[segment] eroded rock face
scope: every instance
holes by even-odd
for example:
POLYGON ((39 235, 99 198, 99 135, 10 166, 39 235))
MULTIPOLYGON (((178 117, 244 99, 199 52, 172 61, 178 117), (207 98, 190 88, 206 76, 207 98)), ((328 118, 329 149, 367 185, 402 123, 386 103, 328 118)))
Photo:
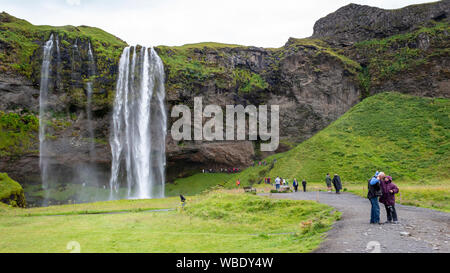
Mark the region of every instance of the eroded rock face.
POLYGON ((320 19, 315 23, 313 37, 324 39, 337 46, 348 46, 361 41, 377 38, 383 38, 398 34, 405 33, 412 30, 421 24, 430 20, 444 20, 450 16, 450 1, 440 1, 434 3, 414 5, 408 6, 400 9, 388 10, 378 8, 364 5, 350 4, 341 8, 325 17, 320 19))

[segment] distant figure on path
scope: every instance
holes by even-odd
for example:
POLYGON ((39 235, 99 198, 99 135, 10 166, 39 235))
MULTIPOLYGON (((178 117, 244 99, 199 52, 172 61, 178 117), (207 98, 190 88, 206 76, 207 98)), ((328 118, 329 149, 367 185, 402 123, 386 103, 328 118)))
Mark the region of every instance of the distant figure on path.
POLYGON ((387 217, 387 221, 384 223, 391 223, 398 224, 398 220, 396 211, 395 206, 395 196, 399 191, 398 187, 393 183, 392 182, 392 177, 390 176, 386 176, 380 183, 382 192, 382 196, 380 197, 379 202, 384 204, 386 211, 387 217))
POLYGON ((277 176, 276 180, 275 178, 275 184, 277 192, 280 188, 281 179, 277 176))
POLYGON ((368 192, 367 197, 370 201, 371 205, 371 211, 370 224, 381 224, 380 221, 380 213, 379 202, 378 197, 382 196, 382 192, 380 184, 380 181, 384 181, 385 173, 376 171, 375 175, 368 181, 368 192))
POLYGON ((329 193, 331 193, 332 185, 332 180, 328 172, 325 179, 327 187, 329 193))
POLYGON ((293 185, 295 193, 296 192, 298 191, 298 182, 296 178, 293 179, 293 185))
POLYGON ((307 183, 305 179, 303 179, 302 184, 304 193, 305 191, 306 193, 306 187, 307 183))
POLYGON ((239 189, 240 184, 240 180, 238 179, 237 178, 236 185, 239 189))
POLYGON ((341 180, 338 174, 335 174, 333 178, 332 182, 335 188, 336 192, 336 194, 340 194, 340 190, 342 189, 342 185, 341 180))

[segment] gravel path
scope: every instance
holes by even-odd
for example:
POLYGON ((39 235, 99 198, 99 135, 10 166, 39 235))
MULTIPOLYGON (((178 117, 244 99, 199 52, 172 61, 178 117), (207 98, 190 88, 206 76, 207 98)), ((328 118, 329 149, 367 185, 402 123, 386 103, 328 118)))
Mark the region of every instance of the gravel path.
MULTIPOLYGON (((333 228, 327 233, 326 239, 315 252, 324 253, 330 252, 335 253, 362 253, 376 251, 393 253, 397 252, 404 253, 423 253, 450 252, 450 213, 443 212, 422 208, 395 204, 400 224, 391 224, 377 225, 369 224, 370 216, 370 203, 367 199, 348 193, 339 194, 323 192, 298 192, 296 193, 270 194, 271 198, 284 198, 298 200, 315 200, 334 207, 342 213, 342 218, 334 224, 333 228)), ((382 222, 386 221, 386 215, 384 205, 380 203, 380 218, 382 222)))

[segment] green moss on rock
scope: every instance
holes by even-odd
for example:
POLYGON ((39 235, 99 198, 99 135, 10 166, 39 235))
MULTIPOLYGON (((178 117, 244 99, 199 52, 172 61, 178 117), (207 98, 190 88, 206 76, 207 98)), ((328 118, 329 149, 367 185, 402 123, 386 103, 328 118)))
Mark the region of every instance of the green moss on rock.
POLYGON ((12 179, 5 173, 0 173, 0 201, 14 207, 25 207, 26 203, 23 189, 21 185, 17 182, 12 179))

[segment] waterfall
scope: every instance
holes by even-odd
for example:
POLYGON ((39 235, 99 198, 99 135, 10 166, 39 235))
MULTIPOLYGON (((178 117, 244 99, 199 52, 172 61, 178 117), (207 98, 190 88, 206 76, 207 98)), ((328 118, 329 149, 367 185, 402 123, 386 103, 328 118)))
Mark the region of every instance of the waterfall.
POLYGON ((88 77, 89 79, 86 84, 87 100, 86 109, 88 126, 89 144, 89 152, 90 157, 91 161, 92 159, 95 155, 94 134, 93 130, 92 117, 92 104, 93 82, 93 78, 96 74, 95 69, 95 62, 90 42, 89 44, 88 51, 88 77))
POLYGON ((163 63, 153 48, 142 47, 138 55, 136 48, 126 47, 123 51, 119 63, 119 68, 112 120, 112 126, 110 142, 112 155, 111 177, 110 182, 111 192, 110 199, 118 198, 122 178, 126 180, 128 198, 155 198, 164 197, 165 169, 165 145, 167 116, 165 106, 164 71, 163 63))
POLYGON ((39 162, 41 173, 42 185, 47 195, 48 179, 48 150, 46 138, 47 113, 48 95, 48 90, 49 76, 51 72, 51 63, 53 44, 53 33, 45 44, 43 51, 43 59, 41 69, 40 91, 39 104, 39 143, 40 141, 39 149, 40 153, 39 162))

